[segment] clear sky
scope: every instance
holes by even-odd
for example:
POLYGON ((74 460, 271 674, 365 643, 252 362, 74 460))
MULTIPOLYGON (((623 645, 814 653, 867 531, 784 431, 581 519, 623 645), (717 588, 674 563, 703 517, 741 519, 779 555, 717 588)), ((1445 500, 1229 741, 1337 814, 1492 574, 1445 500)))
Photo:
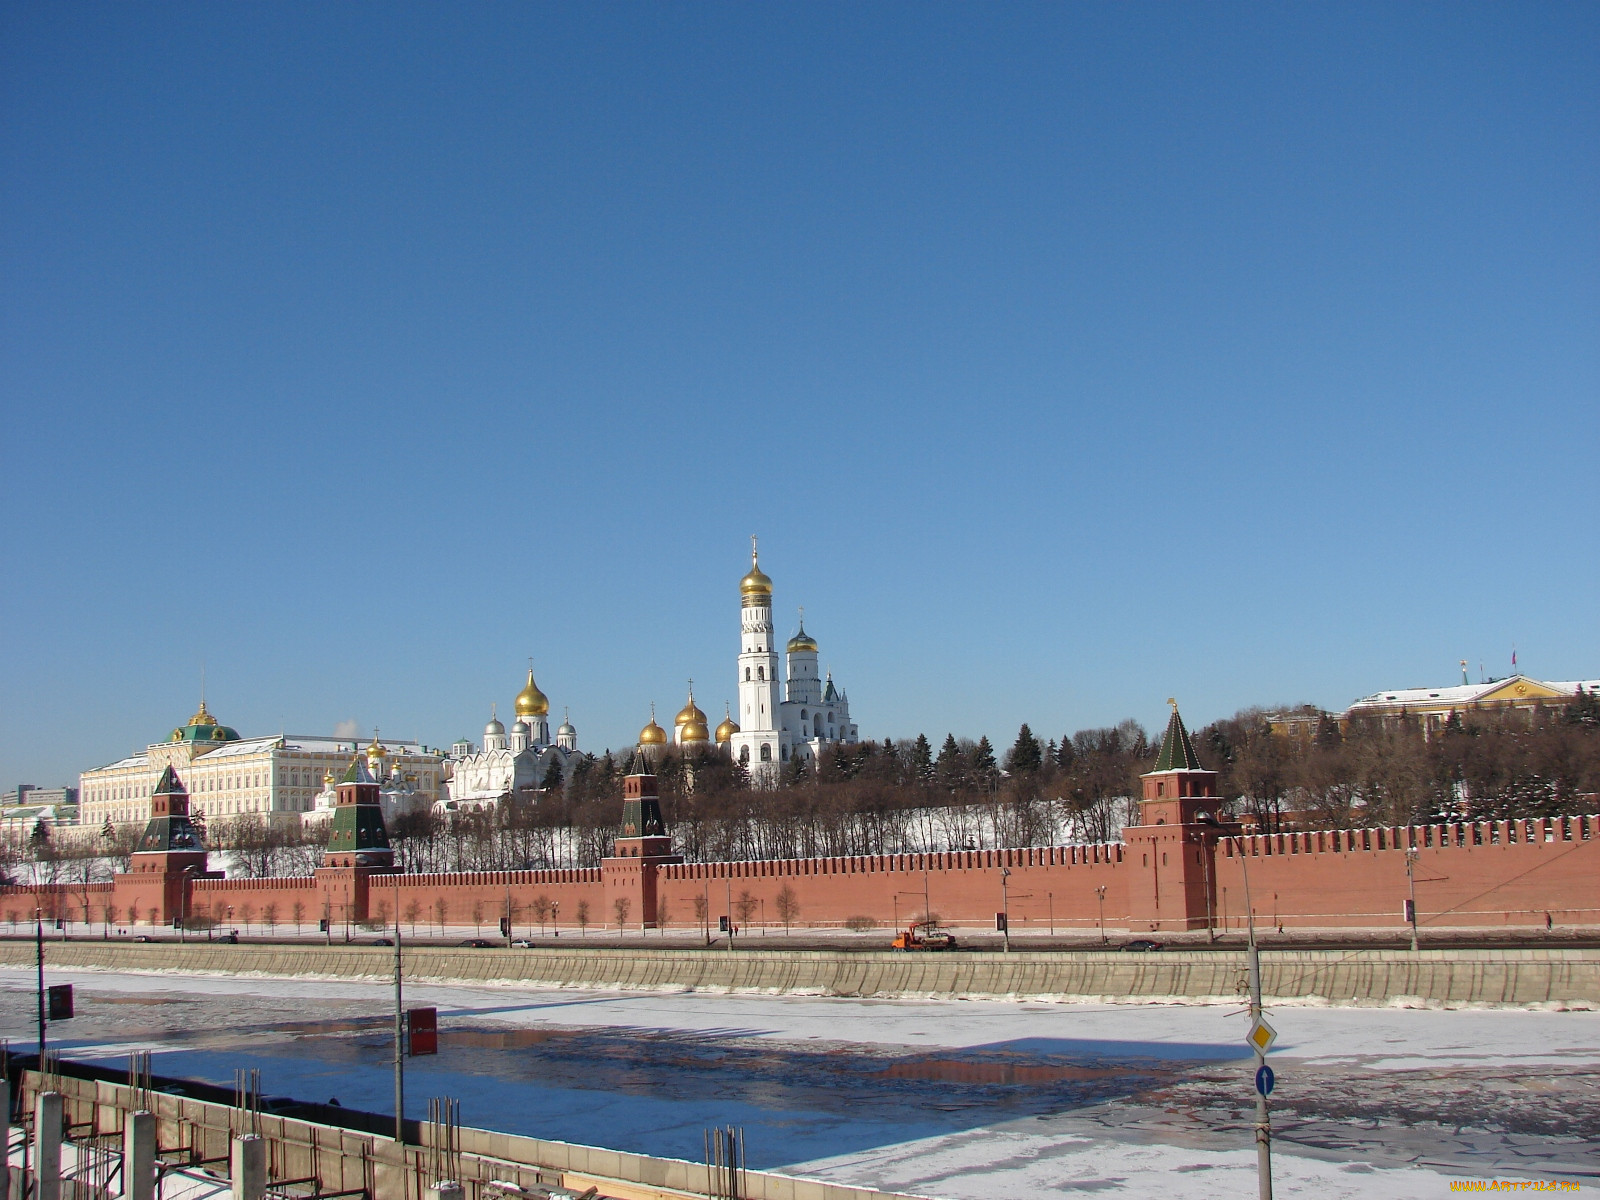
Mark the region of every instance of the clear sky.
POLYGON ((757 532, 785 635, 799 605, 868 737, 985 733, 1005 746, 1025 720, 1043 737, 1132 716, 1157 726, 1171 694, 1194 725, 1250 704, 1344 704, 1371 691, 1510 671, 1557 679, 1600 675, 1595 513, 1600 425, 1600 9, 1591 4, 627 4, 10 4, 0 10, 0 562, 0 783, 54 785, 164 735, 194 710, 204 663, 210 708, 245 734, 331 732, 343 721, 441 745, 507 713, 531 654, 540 684, 593 751, 632 742, 653 701, 669 719, 690 678, 713 721, 733 694, 740 578, 757 532))

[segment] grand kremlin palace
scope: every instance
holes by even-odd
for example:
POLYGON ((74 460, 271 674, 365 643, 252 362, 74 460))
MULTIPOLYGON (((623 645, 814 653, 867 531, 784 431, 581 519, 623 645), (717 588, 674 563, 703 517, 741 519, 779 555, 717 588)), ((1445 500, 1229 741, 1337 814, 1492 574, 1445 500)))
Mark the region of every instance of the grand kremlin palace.
MULTIPOLYGON (((88 828, 144 823, 149 817, 150 798, 165 767, 174 766, 188 786, 195 809, 214 819, 249 814, 309 813, 328 776, 345 770, 359 747, 356 740, 288 735, 242 739, 235 730, 216 721, 203 703, 187 724, 172 731, 167 740, 147 746, 145 751, 81 774, 79 823, 88 828)), ((445 758, 415 742, 384 739, 366 747, 365 755, 382 777, 399 776, 430 804, 440 796, 445 758)))

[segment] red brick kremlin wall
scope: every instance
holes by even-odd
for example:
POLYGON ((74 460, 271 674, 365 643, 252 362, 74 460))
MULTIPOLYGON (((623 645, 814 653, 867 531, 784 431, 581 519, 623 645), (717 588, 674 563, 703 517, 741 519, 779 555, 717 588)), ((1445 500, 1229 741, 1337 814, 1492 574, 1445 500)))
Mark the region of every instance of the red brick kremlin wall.
POLYGON ((1543 927, 1546 912, 1561 926, 1600 924, 1600 817, 1582 817, 1218 838, 1216 827, 1185 823, 1130 827, 1121 844, 692 865, 621 857, 589 869, 392 876, 376 870, 335 868, 292 879, 174 879, 166 889, 129 873, 108 884, 0 888, 0 918, 26 921, 41 906, 47 915, 127 925, 132 903, 138 924, 166 923, 181 913, 260 928, 271 918, 279 928, 306 923, 328 916, 336 927, 376 918, 392 921, 397 890, 402 921, 414 912, 419 931, 440 924, 494 928, 509 903, 518 932, 538 928, 539 900, 557 904, 559 926, 573 929, 584 904, 590 928, 617 927, 616 901, 627 900, 626 926, 695 927, 695 896, 703 897, 711 926, 748 896, 749 922, 782 923, 781 895, 788 890, 799 926, 834 926, 866 916, 885 928, 920 917, 925 903, 945 922, 990 928, 1002 902, 1002 869, 1014 931, 1091 931, 1103 912, 1108 930, 1205 929, 1208 909, 1216 926, 1237 929, 1243 925, 1246 866, 1258 925, 1291 928, 1400 928, 1407 894, 1406 848, 1418 851, 1413 871, 1420 923, 1425 927, 1543 927), (649 905, 648 875, 660 912, 649 905))

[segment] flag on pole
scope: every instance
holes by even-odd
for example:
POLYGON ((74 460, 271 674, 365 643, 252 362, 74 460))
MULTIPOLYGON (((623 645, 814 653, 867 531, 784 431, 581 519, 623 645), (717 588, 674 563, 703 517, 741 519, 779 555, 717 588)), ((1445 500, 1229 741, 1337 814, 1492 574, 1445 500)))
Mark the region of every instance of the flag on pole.
POLYGON ((1517 664, 1517 653, 1514 647, 1511 659, 1511 664, 1514 669, 1517 664))

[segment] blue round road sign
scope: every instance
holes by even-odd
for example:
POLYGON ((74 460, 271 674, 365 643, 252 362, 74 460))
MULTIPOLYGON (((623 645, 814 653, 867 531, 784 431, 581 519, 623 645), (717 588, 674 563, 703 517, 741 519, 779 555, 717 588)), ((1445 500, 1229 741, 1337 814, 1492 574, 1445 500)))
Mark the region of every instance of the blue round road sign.
POLYGON ((1275 1076, 1270 1066, 1264 1064, 1259 1067, 1255 1078, 1256 1088, 1261 1095, 1266 1096, 1270 1094, 1275 1084, 1275 1076))

